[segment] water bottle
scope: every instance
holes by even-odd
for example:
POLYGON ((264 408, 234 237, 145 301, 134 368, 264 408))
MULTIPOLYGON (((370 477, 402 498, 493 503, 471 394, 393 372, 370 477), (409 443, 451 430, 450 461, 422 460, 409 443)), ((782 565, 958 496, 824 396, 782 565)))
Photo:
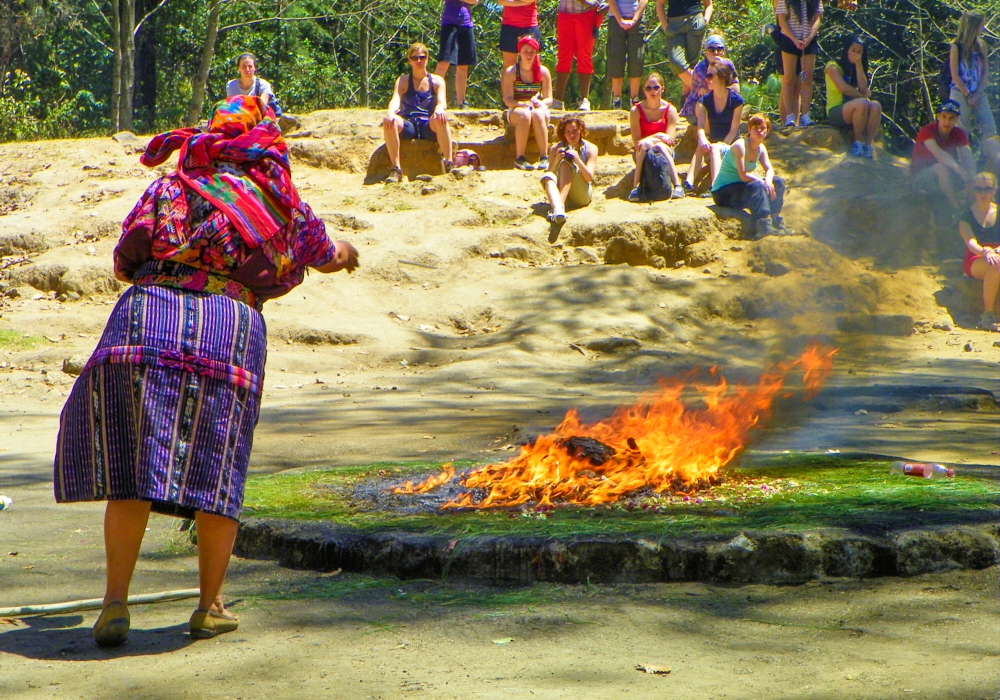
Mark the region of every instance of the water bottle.
POLYGON ((0 495, 0 511, 6 510, 12 507, 12 499, 4 495, 0 495))
POLYGON ((908 462, 898 461, 892 463, 890 467, 890 473, 926 478, 953 478, 955 474, 954 469, 946 467, 940 464, 934 463, 908 462))

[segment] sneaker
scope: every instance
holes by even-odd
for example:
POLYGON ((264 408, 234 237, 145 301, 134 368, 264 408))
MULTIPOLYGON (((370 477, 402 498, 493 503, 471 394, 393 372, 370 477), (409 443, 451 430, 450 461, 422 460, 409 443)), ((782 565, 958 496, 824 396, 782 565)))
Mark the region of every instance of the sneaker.
POLYGON ((694 194, 694 186, 686 180, 682 181, 682 186, 686 194, 694 194))
POLYGON ((812 126, 814 123, 808 114, 801 114, 800 117, 800 126, 805 127, 812 126))
POLYGON ((671 199, 682 199, 686 197, 685 192, 682 186, 679 185, 674 187, 671 195, 671 199))
POLYGON ((978 329, 995 332, 1000 332, 1000 327, 998 327, 998 320, 995 314, 990 311, 985 311, 982 315, 978 324, 978 329))
POLYGON ((628 201, 633 202, 641 202, 642 200, 640 191, 640 187, 634 187, 630 192, 628 196, 628 201))
POLYGON ((874 159, 874 147, 870 144, 862 144, 862 156, 867 159, 874 159))
POLYGON ((536 165, 534 166, 536 170, 540 170, 543 171, 548 169, 549 165, 549 161, 547 156, 542 156, 536 165))
POLYGON ((563 101, 554 99, 553 100, 550 108, 554 110, 564 110, 564 105, 563 101))
POLYGON ((565 212, 554 212, 550 211, 547 216, 548 222, 555 224, 562 224, 566 222, 567 216, 565 212))
POLYGON ((794 128, 795 126, 794 115, 788 115, 784 122, 784 127, 790 127, 794 128))
POLYGON ((771 223, 775 233, 782 235, 794 235, 794 231, 786 225, 783 217, 779 215, 775 215, 771 217, 771 223))
POLYGON ((523 155, 517 157, 514 164, 515 168, 522 170, 533 170, 534 166, 523 155))
POLYGON ((580 103, 578 111, 590 111, 591 108, 590 103, 588 98, 583 98, 580 103))
POLYGON ((454 169, 454 165, 453 161, 449 160, 443 160, 442 165, 443 173, 446 174, 450 173, 454 169))
POLYGON ((402 179, 403 175, 401 169, 398 167, 393 167, 384 182, 388 184, 398 184, 402 179))
POLYGON ((619 97, 617 97, 613 99, 613 109, 622 109, 622 99, 619 97))
POLYGON ((864 145, 860 142, 854 141, 851 146, 849 152, 850 156, 855 157, 863 157, 864 145))
POLYGON ((464 101, 459 105, 459 109, 468 109, 469 105, 468 101, 464 101))
POLYGON ((771 219, 766 216, 757 220, 755 224, 755 240, 759 240, 767 236, 776 234, 777 232, 772 225, 771 219))

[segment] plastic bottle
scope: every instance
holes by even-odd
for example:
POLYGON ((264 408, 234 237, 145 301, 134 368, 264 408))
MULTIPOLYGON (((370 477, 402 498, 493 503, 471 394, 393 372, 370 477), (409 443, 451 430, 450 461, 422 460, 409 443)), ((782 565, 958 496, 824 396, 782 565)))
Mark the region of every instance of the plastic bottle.
POLYGON ((890 473, 926 478, 953 478, 955 474, 954 469, 946 467, 940 464, 932 463, 910 462, 897 461, 892 463, 890 467, 890 473))
POLYGON ((0 511, 2 511, 11 508, 12 504, 12 499, 4 495, 0 495, 0 511))

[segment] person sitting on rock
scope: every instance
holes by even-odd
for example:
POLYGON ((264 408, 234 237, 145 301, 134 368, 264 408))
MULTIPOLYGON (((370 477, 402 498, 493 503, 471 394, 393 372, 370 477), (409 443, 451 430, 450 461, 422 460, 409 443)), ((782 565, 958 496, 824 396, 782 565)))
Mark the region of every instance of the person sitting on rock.
POLYGON ((587 128, 580 116, 566 115, 559 123, 556 129, 558 141, 550 150, 548 160, 548 171, 542 176, 541 181, 551 208, 547 219, 556 226, 561 226, 566 221, 566 209, 581 208, 590 204, 592 196, 592 186, 597 164, 598 150, 596 145, 586 140, 587 128))
POLYGON ((748 136, 734 142, 722 160, 718 174, 713 183, 712 194, 715 204, 721 207, 749 210, 754 226, 756 240, 775 233, 788 235, 793 232, 785 226, 781 213, 785 188, 785 182, 775 174, 764 143, 770 128, 770 120, 766 115, 758 113, 748 119, 748 136), (761 170, 756 173, 759 163, 761 170))
POLYGON ((725 57, 726 48, 724 40, 720 35, 712 34, 705 39, 703 52, 705 57, 694 66, 691 72, 691 89, 684 101, 679 114, 693 124, 696 118, 696 106, 703 96, 712 90, 708 76, 709 69, 714 65, 725 64, 730 68, 733 76, 732 83, 729 87, 737 93, 741 92, 736 68, 732 61, 725 57))
POLYGON ((827 64, 825 70, 828 124, 835 127, 853 126, 854 141, 850 149, 850 156, 872 159, 874 155, 873 141, 881 125, 882 109, 879 102, 871 99, 872 92, 870 88, 867 46, 861 37, 854 37, 847 42, 840 58, 827 64))
POLYGON ((929 187, 936 185, 955 210, 963 207, 958 195, 972 179, 975 169, 967 133, 957 126, 961 106, 953 100, 944 100, 939 107, 936 121, 921 128, 917 135, 911 159, 910 176, 915 179, 914 186, 919 190, 923 184, 929 187))
POLYGON ((550 71, 539 62, 539 42, 533 36, 523 36, 517 41, 518 60, 503 72, 501 85, 504 104, 508 107, 506 118, 515 129, 516 168, 524 170, 544 170, 548 168, 547 152, 548 138, 549 108, 552 102, 552 84, 550 71), (537 165, 530 164, 525 155, 529 133, 533 133, 541 159, 537 165))
POLYGON ((227 98, 239 95, 259 96, 265 104, 269 106, 274 102, 273 88, 269 82, 257 76, 256 71, 256 57, 250 53, 242 53, 237 60, 237 65, 239 73, 239 78, 231 80, 226 84, 227 98))
POLYGON ((452 136, 446 113, 446 96, 445 79, 427 71, 429 51, 423 43, 414 43, 408 48, 407 55, 411 70, 410 74, 400 76, 397 80, 383 122, 384 139, 391 166, 391 170, 386 183, 399 183, 403 177, 400 166, 400 138, 437 141, 444 158, 444 170, 450 171, 452 164, 452 136))
MULTIPOLYGON (((660 73, 651 73, 644 81, 644 98, 632 107, 630 115, 630 131, 634 148, 635 168, 632 189, 628 197, 629 201, 638 202, 650 197, 644 196, 642 187, 644 166, 648 154, 654 151, 661 154, 667 177, 671 190, 664 194, 664 198, 684 198, 684 194, 674 161, 674 147, 677 142, 675 135, 678 118, 677 110, 671 103, 663 98, 664 81, 660 73)), ((646 190, 650 189, 649 182, 646 190)))
POLYGON ((1000 218, 997 205, 994 200, 997 193, 997 178, 992 172, 981 172, 974 177, 972 184, 974 200, 971 206, 964 208, 959 216, 958 228, 967 248, 963 266, 965 274, 975 279, 983 281, 983 300, 984 310, 978 325, 979 329, 1000 332, 996 312, 997 297, 1000 290, 1000 218))
POLYGON ((703 160, 707 158, 710 168, 711 182, 715 179, 720 167, 722 158, 739 134, 741 123, 744 101, 740 94, 733 89, 731 82, 734 78, 734 71, 729 65, 719 62, 709 68, 708 77, 710 91, 699 100, 696 110, 697 120, 697 146, 685 182, 685 189, 692 190, 702 167, 703 160))

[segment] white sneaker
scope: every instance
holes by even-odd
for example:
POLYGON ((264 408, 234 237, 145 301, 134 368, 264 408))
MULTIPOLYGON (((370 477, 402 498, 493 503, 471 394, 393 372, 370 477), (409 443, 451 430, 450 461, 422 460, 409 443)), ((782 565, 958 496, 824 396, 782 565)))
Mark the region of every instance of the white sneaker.
POLYGON ((579 106, 579 111, 590 111, 591 108, 590 103, 588 98, 583 98, 579 106))

